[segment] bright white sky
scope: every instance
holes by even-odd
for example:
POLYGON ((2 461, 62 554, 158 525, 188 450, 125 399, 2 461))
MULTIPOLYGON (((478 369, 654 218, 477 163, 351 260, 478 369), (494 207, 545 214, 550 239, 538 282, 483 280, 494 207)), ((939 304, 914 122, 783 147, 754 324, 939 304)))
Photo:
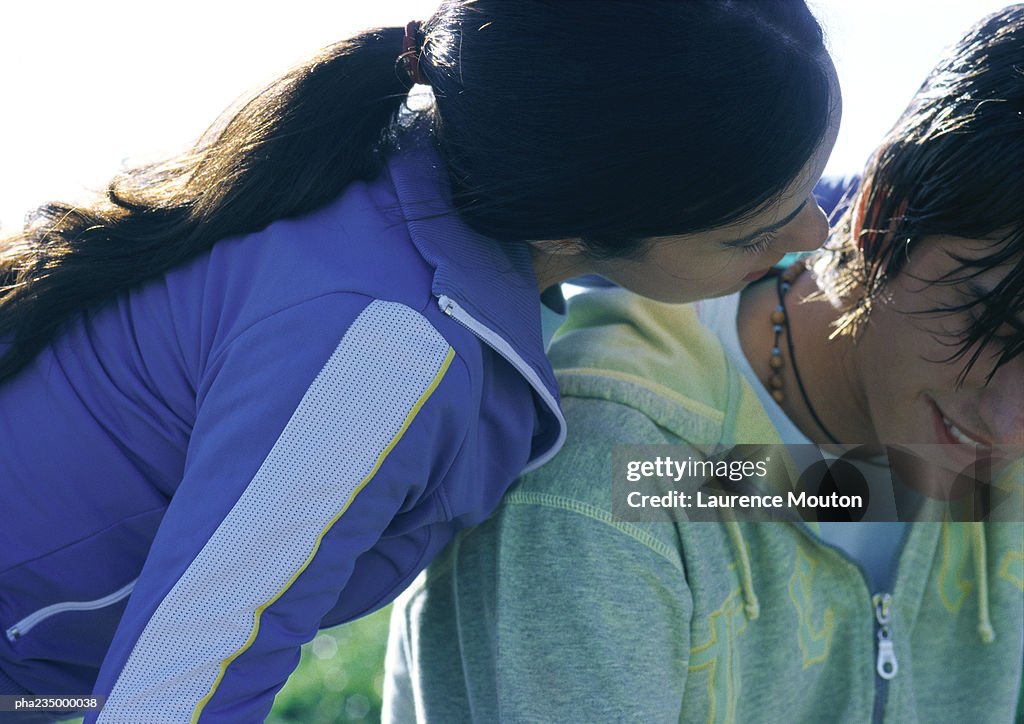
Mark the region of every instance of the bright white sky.
MULTIPOLYGON (((41 0, 3 4, 0 20, 0 227, 19 226, 26 210, 50 198, 79 199, 84 188, 99 188, 125 162, 157 157, 185 147, 233 100, 330 42, 371 26, 395 26, 431 16, 438 0, 381 0, 365 2, 310 0, 227 2, 216 0, 180 0, 170 3, 129 0, 41 0)), ((976 20, 1008 3, 998 0, 808 0, 825 28, 844 92, 844 119, 837 146, 826 173, 854 173, 894 121, 943 49, 976 20)))

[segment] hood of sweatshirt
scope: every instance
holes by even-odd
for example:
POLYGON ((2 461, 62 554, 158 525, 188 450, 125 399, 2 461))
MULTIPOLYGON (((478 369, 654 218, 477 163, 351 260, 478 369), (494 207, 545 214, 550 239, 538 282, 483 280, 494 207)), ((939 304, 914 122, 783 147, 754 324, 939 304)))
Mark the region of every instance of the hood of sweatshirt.
MULTIPOLYGON (((572 298, 567 321, 557 332, 548 351, 563 395, 607 400, 634 408, 702 454, 713 455, 738 444, 781 445, 782 441, 752 388, 724 351, 716 335, 700 323, 695 306, 654 302, 619 288, 603 288, 572 298)), ((729 539, 736 552, 745 611, 750 620, 758 618, 760 607, 753 582, 750 559, 741 528, 727 508, 719 511, 729 539)), ((983 523, 970 523, 974 567, 978 578, 978 637, 989 644, 994 638, 989 609, 985 535, 983 523)), ((796 523, 816 537, 816 524, 796 523)), ((795 472, 795 464, 786 458, 782 463, 795 472)))

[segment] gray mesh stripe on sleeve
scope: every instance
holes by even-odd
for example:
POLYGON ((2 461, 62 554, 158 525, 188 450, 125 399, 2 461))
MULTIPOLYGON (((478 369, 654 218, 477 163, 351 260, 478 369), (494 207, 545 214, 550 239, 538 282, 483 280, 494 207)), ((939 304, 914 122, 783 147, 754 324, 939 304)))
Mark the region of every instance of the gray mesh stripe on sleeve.
POLYGON ((449 344, 420 314, 402 304, 374 301, 357 317, 306 392, 274 446, 241 497, 155 611, 134 646, 99 718, 101 722, 140 721, 190 721, 196 709, 219 683, 223 661, 239 655, 258 629, 257 612, 279 596, 305 568, 319 541, 404 429, 403 425, 418 403, 435 389, 453 356, 449 344))

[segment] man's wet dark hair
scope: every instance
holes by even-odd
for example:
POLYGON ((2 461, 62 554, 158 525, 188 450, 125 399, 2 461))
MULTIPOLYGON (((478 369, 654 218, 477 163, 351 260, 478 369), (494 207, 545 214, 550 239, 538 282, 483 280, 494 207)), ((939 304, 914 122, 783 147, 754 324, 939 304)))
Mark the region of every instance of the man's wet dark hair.
POLYGON ((982 20, 952 47, 922 85, 910 105, 866 166, 859 189, 814 265, 820 287, 844 308, 837 325, 842 332, 855 333, 867 321, 873 307, 885 297, 886 284, 900 273, 926 237, 945 235, 985 241, 985 252, 975 260, 951 254, 959 267, 938 279, 922 280, 930 283, 955 286, 965 291, 962 303, 921 313, 929 316, 969 312, 973 323, 959 331, 946 361, 965 360, 960 382, 982 356, 996 355, 987 378, 1024 351, 1024 153, 1024 5, 1012 5, 982 20), (996 267, 1009 269, 994 289, 983 291, 971 281, 996 267))

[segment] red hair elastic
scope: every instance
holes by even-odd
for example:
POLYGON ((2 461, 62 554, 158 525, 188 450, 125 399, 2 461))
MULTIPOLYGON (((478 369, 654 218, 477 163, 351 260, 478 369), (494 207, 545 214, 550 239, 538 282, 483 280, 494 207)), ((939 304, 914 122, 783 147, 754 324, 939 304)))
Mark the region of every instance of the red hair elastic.
POLYGON ((409 81, 413 84, 426 84, 426 80, 422 76, 419 65, 419 56, 422 49, 419 44, 418 38, 421 25, 420 21, 410 21, 405 27, 402 53, 398 58, 404 64, 409 81))

